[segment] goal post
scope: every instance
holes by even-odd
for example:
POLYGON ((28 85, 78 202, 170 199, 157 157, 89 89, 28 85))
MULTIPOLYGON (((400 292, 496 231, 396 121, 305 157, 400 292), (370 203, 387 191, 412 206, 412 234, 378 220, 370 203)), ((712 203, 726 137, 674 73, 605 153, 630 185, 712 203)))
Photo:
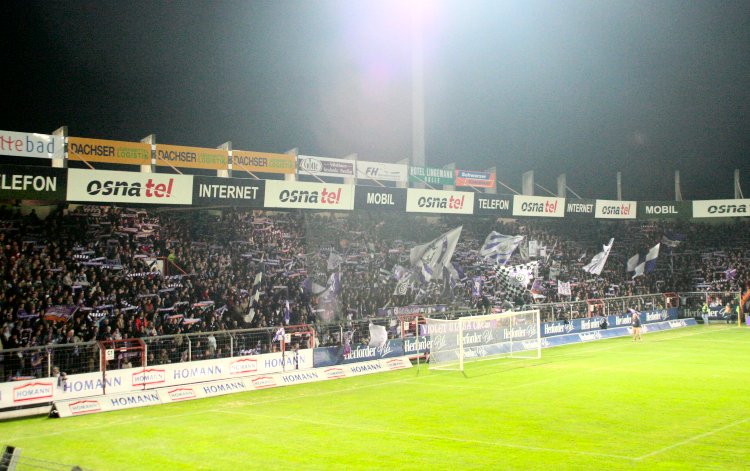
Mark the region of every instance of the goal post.
POLYGON ((521 358, 532 359, 541 357, 540 310, 529 310, 527 311, 514 311, 487 315, 463 317, 450 320, 427 318, 427 329, 430 340, 429 370, 464 370, 464 363, 469 362, 505 358, 521 358))

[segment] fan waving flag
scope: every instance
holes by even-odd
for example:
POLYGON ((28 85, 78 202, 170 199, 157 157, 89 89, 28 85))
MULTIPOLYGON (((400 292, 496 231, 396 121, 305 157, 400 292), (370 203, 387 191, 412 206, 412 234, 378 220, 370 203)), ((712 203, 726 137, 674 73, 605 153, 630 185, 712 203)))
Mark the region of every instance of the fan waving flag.
POLYGON ((653 247, 649 251, 646 256, 645 261, 645 272, 649 273, 654 271, 656 266, 656 261, 659 255, 660 245, 660 242, 653 247))
POLYGON ((534 273, 538 265, 538 261, 528 263, 519 265, 507 266, 498 267, 498 280, 502 291, 506 294, 506 298, 516 299, 527 291, 527 287, 534 277, 534 273))
POLYGON ((370 322, 369 325, 369 329, 370 339, 367 345, 371 347, 382 348, 387 342, 388 338, 387 331, 385 326, 377 325, 370 322))
POLYGON ((515 250, 522 241, 525 236, 511 236, 505 235, 492 231, 486 238, 479 252, 480 256, 484 258, 493 258, 497 264, 505 265, 508 261, 515 250))
POLYGON ((596 275, 600 275, 603 269, 614 241, 614 238, 611 238, 608 244, 604 246, 602 252, 597 253, 592 259, 590 263, 584 266, 583 269, 585 271, 596 275))
POLYGON ((425 281, 438 280, 442 280, 443 267, 449 263, 455 250, 457 243, 462 231, 462 225, 425 244, 416 246, 411 249, 410 254, 410 262, 412 266, 420 269, 425 281))
POLYGON ((626 272, 634 272, 639 262, 639 254, 635 254, 635 255, 628 259, 626 267, 626 272))

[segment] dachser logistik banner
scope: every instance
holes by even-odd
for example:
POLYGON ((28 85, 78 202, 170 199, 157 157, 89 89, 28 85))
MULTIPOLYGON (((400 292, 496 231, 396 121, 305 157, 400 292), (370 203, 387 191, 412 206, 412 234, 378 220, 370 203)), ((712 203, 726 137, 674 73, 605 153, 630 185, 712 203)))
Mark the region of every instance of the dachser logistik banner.
POLYGON ((228 169, 228 150, 216 149, 191 147, 168 145, 156 145, 156 166, 163 166, 224 170, 228 169))
POLYGON ((57 168, 26 166, 4 165, 0 167, 0 199, 14 199, 64 201, 66 195, 67 173, 65 169, 57 168))
POLYGON ((68 169, 67 201, 80 202, 113 203, 137 203, 175 205, 192 205, 193 185, 193 176, 189 175, 159 174, 150 173, 68 169))
POLYGON ((193 205, 215 205, 238 206, 258 208, 262 208, 264 204, 265 180, 259 180, 244 178, 228 178, 201 176, 193 176, 193 205))
POLYGON ((138 165, 151 165, 151 144, 93 139, 74 137, 68 139, 68 158, 71 160, 108 163, 138 165))
POLYGON ((232 165, 234 171, 242 171, 283 174, 294 174, 296 171, 296 162, 295 155, 258 152, 239 150, 234 150, 232 153, 232 165))

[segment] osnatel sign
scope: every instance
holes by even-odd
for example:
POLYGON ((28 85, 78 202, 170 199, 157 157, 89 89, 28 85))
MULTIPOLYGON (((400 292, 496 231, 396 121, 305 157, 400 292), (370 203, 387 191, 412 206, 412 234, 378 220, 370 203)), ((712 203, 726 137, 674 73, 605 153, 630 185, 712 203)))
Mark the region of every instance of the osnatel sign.
POLYGON ((514 195, 513 210, 513 216, 520 216, 543 217, 564 217, 565 207, 565 198, 518 195, 514 195))
POLYGON ((637 206, 635 201, 605 200, 596 199, 595 218, 604 219, 635 219, 637 206))
POLYGON ((326 210, 349 210, 353 209, 354 193, 354 186, 346 184, 336 184, 301 182, 292 182, 273 180, 267 180, 265 192, 265 206, 280 208, 300 208, 326 210))
POLYGON ((750 216, 750 199, 726 199, 724 200, 713 200, 693 201, 693 217, 696 218, 735 217, 745 217, 750 216))
POLYGON ((68 138, 68 158, 72 160, 121 164, 140 165, 151 165, 151 144, 117 141, 93 139, 74 137, 68 138))
POLYGON ((407 201, 406 208, 407 212, 437 213, 454 214, 473 214, 474 200, 475 194, 471 192, 445 191, 440 190, 418 189, 408 189, 407 194, 407 201))
POLYGON ((177 205, 192 205, 193 176, 186 175, 163 174, 73 169, 68 169, 67 200, 72 201, 106 203, 113 203, 117 202, 177 205))

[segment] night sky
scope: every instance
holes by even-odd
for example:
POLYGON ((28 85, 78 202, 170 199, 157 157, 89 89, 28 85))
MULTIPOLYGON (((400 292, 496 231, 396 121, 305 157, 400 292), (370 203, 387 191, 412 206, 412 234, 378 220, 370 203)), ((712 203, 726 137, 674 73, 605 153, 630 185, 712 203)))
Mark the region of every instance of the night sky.
MULTIPOLYGON (((566 172, 569 186, 583 198, 616 198, 615 172, 622 171, 624 199, 655 200, 674 199, 674 170, 681 171, 683 199, 733 198, 733 170, 740 168, 744 195, 750 193, 750 8, 747 1, 433 1, 424 18, 426 165, 439 167, 455 161, 459 169, 478 170, 497 165, 498 179, 520 191, 521 173, 534 169, 537 183, 555 192, 557 175, 566 172)), ((282 153, 297 146, 301 154, 340 157, 356 152, 361 160, 396 162, 412 156, 412 118, 411 25, 404 2, 360 0, 298 1, 59 2, 6 1, 2 13, 2 108, 0 130, 49 133, 66 124, 71 136, 137 141, 154 132, 158 143, 214 147, 231 140, 235 149, 282 153)))

